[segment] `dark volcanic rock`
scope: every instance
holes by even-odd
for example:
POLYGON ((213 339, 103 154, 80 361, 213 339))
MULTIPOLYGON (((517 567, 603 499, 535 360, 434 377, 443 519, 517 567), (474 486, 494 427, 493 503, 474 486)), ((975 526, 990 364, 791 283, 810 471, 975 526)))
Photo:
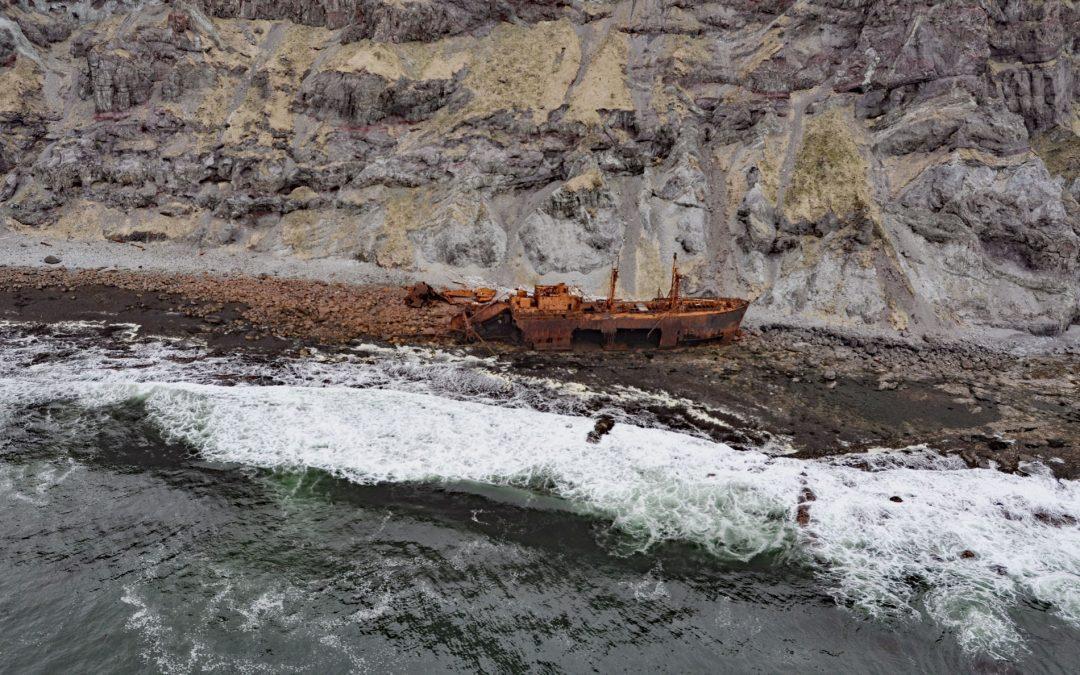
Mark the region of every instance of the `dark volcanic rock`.
POLYGON ((320 73, 306 80, 300 92, 300 105, 317 117, 324 118, 334 116, 358 125, 367 125, 389 117, 411 122, 425 119, 447 103, 456 89, 456 82, 452 79, 413 81, 404 78, 391 82, 380 76, 365 72, 357 74, 330 71, 320 73))

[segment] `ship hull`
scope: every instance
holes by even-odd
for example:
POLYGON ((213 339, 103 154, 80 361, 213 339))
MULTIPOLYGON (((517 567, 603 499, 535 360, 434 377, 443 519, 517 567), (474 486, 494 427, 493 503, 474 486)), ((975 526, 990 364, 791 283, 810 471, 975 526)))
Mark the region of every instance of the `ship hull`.
POLYGON ((537 350, 565 350, 592 345, 608 349, 645 348, 671 348, 679 345, 710 341, 727 343, 734 339, 747 308, 745 301, 736 301, 716 308, 639 312, 576 312, 566 313, 531 311, 511 311, 512 319, 526 345, 537 350))

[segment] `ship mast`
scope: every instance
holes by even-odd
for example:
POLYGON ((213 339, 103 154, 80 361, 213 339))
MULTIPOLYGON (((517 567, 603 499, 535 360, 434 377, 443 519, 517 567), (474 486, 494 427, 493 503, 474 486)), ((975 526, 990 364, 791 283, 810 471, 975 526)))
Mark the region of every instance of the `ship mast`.
POLYGON ((677 307, 680 301, 680 294, 681 276, 678 271, 677 262, 677 253, 673 253, 673 257, 671 287, 669 294, 669 303, 671 308, 673 309, 677 307))
POLYGON ((615 299, 616 287, 618 276, 618 268, 617 264, 613 264, 610 277, 609 293, 607 301, 607 308, 609 311, 613 308, 615 299))

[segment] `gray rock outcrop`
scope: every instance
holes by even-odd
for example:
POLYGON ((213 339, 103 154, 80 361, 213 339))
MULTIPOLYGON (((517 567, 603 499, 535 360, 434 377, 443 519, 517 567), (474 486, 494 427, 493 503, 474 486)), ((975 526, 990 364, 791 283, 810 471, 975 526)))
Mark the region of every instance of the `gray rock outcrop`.
POLYGON ((467 273, 501 285, 563 280, 604 293, 608 269, 618 264, 622 294, 641 297, 666 290, 671 255, 678 254, 690 292, 751 296, 755 312, 777 318, 896 329, 995 325, 1053 334, 1080 318, 1080 6, 1068 0, 713 0, 693 3, 664 0, 190 0, 94 3, 14 0, 0 10, 0 227, 115 239, 169 239, 288 255, 349 257, 389 267, 467 273))

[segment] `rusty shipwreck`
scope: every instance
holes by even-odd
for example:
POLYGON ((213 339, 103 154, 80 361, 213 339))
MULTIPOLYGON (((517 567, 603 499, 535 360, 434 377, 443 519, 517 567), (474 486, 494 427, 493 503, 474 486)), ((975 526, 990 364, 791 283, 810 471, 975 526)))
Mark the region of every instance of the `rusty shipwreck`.
POLYGON ((445 292, 444 300, 463 305, 463 311, 452 318, 452 327, 471 339, 494 339, 518 341, 535 350, 566 350, 590 345, 606 349, 633 348, 670 348, 679 345, 710 341, 725 343, 734 340, 749 302, 738 298, 684 298, 680 291, 682 278, 674 262, 669 295, 646 301, 621 300, 615 297, 618 269, 612 269, 608 298, 601 300, 589 300, 563 283, 535 286, 532 292, 518 290, 506 298, 498 299, 492 289, 445 292))

